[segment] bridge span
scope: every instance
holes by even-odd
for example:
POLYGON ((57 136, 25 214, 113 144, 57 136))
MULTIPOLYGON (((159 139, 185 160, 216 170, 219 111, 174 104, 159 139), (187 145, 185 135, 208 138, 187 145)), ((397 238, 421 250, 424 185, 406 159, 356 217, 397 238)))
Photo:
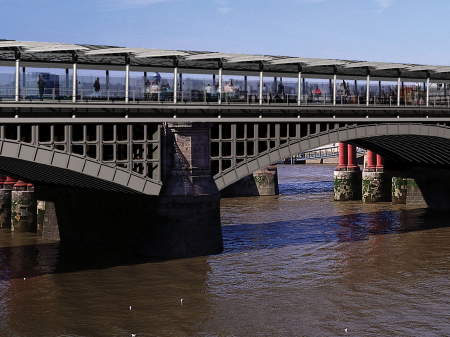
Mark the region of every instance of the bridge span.
POLYGON ((220 252, 222 248, 219 201, 222 190, 282 160, 330 143, 342 143, 338 180, 348 199, 355 197, 347 191, 357 188, 349 177, 359 170, 352 160, 355 146, 368 150, 371 157, 366 172, 381 179, 377 172, 389 172, 389 178, 415 178, 429 206, 450 207, 448 171, 450 167, 450 108, 447 87, 450 80, 450 67, 358 61, 308 59, 304 58, 145 49, 13 41, 0 41, 0 69, 12 67, 13 81, 0 89, 0 173, 35 183, 37 199, 54 203, 62 242, 71 247, 114 247, 119 241, 147 255, 169 257, 193 256, 220 252), (124 72, 124 80, 120 86, 112 80, 110 72, 124 72), (80 81, 82 72, 88 72, 93 80, 89 89, 80 81), (202 86, 198 86, 198 78, 189 78, 189 74, 202 75, 202 86), (58 69, 58 75, 48 69, 58 69))

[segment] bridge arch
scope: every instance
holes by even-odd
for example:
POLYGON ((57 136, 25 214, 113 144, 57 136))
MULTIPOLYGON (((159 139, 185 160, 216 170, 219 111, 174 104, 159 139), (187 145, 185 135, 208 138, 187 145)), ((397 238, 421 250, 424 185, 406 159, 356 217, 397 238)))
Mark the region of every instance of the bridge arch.
POLYGON ((299 138, 291 139, 283 144, 280 143, 259 154, 237 164, 215 175, 214 178, 219 190, 223 189, 257 170, 276 163, 284 159, 312 149, 332 143, 341 142, 348 142, 360 147, 374 151, 395 162, 419 166, 444 167, 450 167, 450 128, 446 124, 426 123, 374 123, 337 125, 333 128, 309 134, 299 138))
POLYGON ((145 177, 127 169, 100 162, 92 158, 63 151, 54 148, 17 141, 18 140, 0 140, 0 171, 4 174, 19 177, 36 183, 53 184, 92 189, 150 195, 158 195, 161 188, 161 183, 145 177))

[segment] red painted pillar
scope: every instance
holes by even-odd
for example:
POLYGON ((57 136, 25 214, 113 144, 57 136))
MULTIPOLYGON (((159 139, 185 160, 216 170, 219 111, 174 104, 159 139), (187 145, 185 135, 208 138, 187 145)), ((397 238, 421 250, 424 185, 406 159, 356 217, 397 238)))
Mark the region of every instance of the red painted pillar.
POLYGON ((341 142, 338 144, 339 150, 339 159, 338 166, 337 168, 342 170, 347 168, 347 146, 345 143, 341 142))
POLYGON ((384 167, 384 160, 382 156, 378 154, 376 156, 376 169, 378 169, 382 170, 384 167))
POLYGON ((375 153, 372 151, 368 150, 367 153, 367 169, 374 169, 376 168, 375 153))
POLYGON ((347 144, 347 156, 348 162, 347 167, 349 170, 353 170, 359 167, 356 164, 356 147, 350 144, 347 144))
POLYGON ((9 189, 11 189, 12 190, 14 185, 17 181, 17 180, 11 177, 7 176, 3 184, 4 184, 4 188, 9 189))

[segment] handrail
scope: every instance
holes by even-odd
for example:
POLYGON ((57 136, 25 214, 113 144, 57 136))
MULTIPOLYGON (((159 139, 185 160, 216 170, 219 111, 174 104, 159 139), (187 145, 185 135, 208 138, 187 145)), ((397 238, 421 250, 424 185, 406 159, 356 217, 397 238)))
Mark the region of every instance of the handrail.
MULTIPOLYGON (((304 94, 298 99, 297 94, 283 94, 263 93, 262 105, 285 105, 289 106, 300 105, 333 105, 333 96, 326 94, 304 94)), ((72 88, 20 88, 20 101, 30 102, 35 101, 63 101, 72 99, 72 88)), ((125 89, 113 88, 109 89, 103 88, 99 90, 78 87, 76 101, 81 102, 94 102, 125 103, 125 89)), ((129 103, 158 104, 173 104, 173 93, 171 89, 149 91, 144 88, 130 88, 129 93, 129 103)), ((219 93, 199 90, 178 90, 177 95, 177 104, 219 104, 219 93)), ((222 93, 221 105, 259 105, 259 93, 240 91, 229 93, 222 93)), ((369 98, 369 106, 388 106, 393 107, 398 106, 396 95, 374 95, 369 98)), ((359 95, 337 95, 335 105, 366 105, 366 97, 359 95)), ((429 100, 429 107, 450 107, 450 95, 430 93, 429 100)), ((426 106, 426 100, 424 96, 419 94, 407 97, 401 96, 399 106, 426 106)), ((15 87, 0 87, 0 101, 15 101, 15 87)))

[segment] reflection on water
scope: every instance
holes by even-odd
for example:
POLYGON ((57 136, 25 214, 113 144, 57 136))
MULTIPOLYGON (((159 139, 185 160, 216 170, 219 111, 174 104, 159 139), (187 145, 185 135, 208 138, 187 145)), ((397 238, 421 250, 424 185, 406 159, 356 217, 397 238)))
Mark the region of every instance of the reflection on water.
POLYGON ((450 265, 450 217, 423 210, 388 204, 364 205, 358 202, 332 203, 332 166, 282 166, 279 170, 281 195, 276 197, 223 199, 222 216, 225 252, 215 256, 159 262, 121 260, 110 260, 101 254, 82 259, 70 259, 60 251, 58 244, 41 241, 32 235, 0 233, 0 336, 132 336, 215 336, 450 336, 450 288, 448 284, 450 265))

